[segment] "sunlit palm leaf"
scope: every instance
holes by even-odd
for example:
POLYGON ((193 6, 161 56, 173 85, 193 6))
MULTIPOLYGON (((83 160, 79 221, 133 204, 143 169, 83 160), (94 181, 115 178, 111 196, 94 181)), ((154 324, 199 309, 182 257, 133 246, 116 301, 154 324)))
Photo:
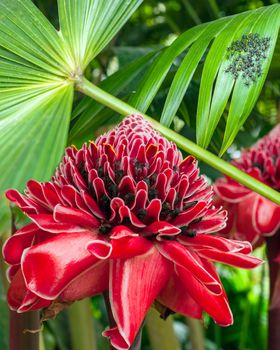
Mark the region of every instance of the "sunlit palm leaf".
POLYGON ((22 188, 26 180, 31 177, 39 179, 46 179, 50 177, 61 156, 66 140, 67 130, 72 102, 73 84, 66 81, 67 69, 64 60, 66 53, 64 43, 56 30, 33 4, 27 0, 1 1, 0 6, 1 19, 0 24, 0 155, 1 159, 0 166, 1 179, 0 184, 0 193, 9 187, 14 186, 22 188))
POLYGON ((109 2, 111 1, 75 0, 59 1, 60 31, 58 32, 30 0, 11 0, 0 2, 0 159, 0 172, 1 176, 0 187, 0 193, 9 187, 14 186, 22 189, 27 179, 31 177, 42 180, 49 179, 61 156, 66 143, 74 90, 74 79, 83 73, 83 70, 90 61, 113 37, 141 2, 137 0, 109 2))
POLYGON ((1 182, 0 191, 15 186, 21 189, 25 182, 31 177, 41 180, 50 178, 56 165, 60 159, 66 142, 72 102, 72 94, 73 90, 71 85, 40 88, 36 91, 33 86, 31 91, 22 91, 19 89, 12 91, 1 92, 0 129, 1 130, 0 147, 1 160, 0 165, 1 182), (17 97, 16 102, 14 99, 15 93, 17 97))
MULTIPOLYGON (((66 55, 65 46, 56 30, 30 0, 11 0, 0 2, 0 47, 15 55, 11 60, 12 62, 16 61, 23 65, 21 58, 26 62, 25 64, 34 69, 42 70, 51 74, 62 76, 66 73, 64 59, 66 55)), ((5 61, 8 59, 6 53, 5 61)), ((0 64, 0 72, 2 68, 0 64)))
POLYGON ((115 35, 141 3, 144 0, 129 0, 125 1, 121 0, 108 1, 96 0, 58 0, 59 16, 62 36, 69 46, 71 53, 71 65, 75 74, 81 74, 83 70, 87 65, 108 43, 115 35))

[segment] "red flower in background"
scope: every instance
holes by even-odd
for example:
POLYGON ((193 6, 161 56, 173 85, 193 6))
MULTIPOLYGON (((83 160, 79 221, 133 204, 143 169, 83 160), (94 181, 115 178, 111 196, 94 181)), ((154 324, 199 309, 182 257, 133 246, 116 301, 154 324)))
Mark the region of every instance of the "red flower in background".
MULTIPOLYGON (((227 235, 230 234, 231 237, 243 240, 247 240, 256 246, 262 243, 265 236, 272 236, 280 229, 280 206, 252 191, 230 178, 226 177, 217 180, 214 186, 215 191, 222 201, 218 204, 223 204, 228 210, 229 219, 226 229, 221 232, 227 235)), ((234 165, 242 170, 280 192, 280 125, 278 125, 267 135, 252 147, 243 151, 239 160, 232 161, 234 165)))
POLYGON ((225 227, 226 211, 213 206, 211 189, 204 178, 200 176, 196 160, 191 156, 183 160, 175 145, 162 137, 138 114, 127 118, 115 129, 79 150, 73 147, 66 149, 66 154, 51 182, 41 183, 29 180, 24 196, 15 190, 8 190, 7 197, 14 202, 33 222, 17 231, 6 243, 3 249, 4 258, 10 264, 9 275, 11 282, 8 297, 9 307, 20 312, 45 308, 50 309, 57 304, 70 302, 109 290, 110 302, 116 326, 103 332, 117 349, 128 349, 133 341, 148 309, 155 300, 167 309, 200 319, 203 310, 209 313, 219 325, 230 325, 233 321, 227 298, 212 261, 216 261, 244 268, 252 268, 260 264, 261 260, 247 255, 251 252, 251 245, 247 242, 232 241, 209 234, 225 227))

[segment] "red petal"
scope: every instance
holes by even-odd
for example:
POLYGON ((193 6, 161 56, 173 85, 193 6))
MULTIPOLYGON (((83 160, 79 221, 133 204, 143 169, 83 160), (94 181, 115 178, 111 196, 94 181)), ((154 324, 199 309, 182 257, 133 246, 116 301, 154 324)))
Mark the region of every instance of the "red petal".
POLYGON ((20 264, 16 264, 18 265, 11 265, 7 268, 6 273, 7 278, 10 283, 11 281, 17 272, 20 268, 21 267, 20 264))
POLYGON ((25 213, 28 215, 31 214, 40 213, 44 213, 48 211, 46 208, 37 203, 25 196, 21 194, 16 190, 12 189, 11 189, 6 192, 6 197, 18 207, 25 213))
POLYGON ((27 291, 22 273, 20 269, 19 269, 12 279, 11 283, 8 290, 7 297, 7 301, 9 305, 9 307, 13 310, 17 310, 20 306, 24 297, 27 292, 27 291))
POLYGON ((205 248, 211 248, 222 251, 227 252, 237 252, 247 254, 252 251, 252 247, 250 243, 245 241, 240 241, 227 239, 222 237, 205 234, 199 234, 194 237, 189 237, 181 235, 178 239, 179 242, 185 245, 192 246, 196 249, 205 248))
POLYGON ((80 275, 69 284, 64 290, 58 298, 62 301, 73 301, 78 300, 98 294, 108 289, 109 283, 109 265, 107 261, 100 263, 98 263, 89 269, 84 273, 80 275))
POLYGON ((75 198, 77 191, 74 186, 70 185, 64 185, 61 190, 61 194, 64 200, 65 201, 66 201, 68 205, 75 207, 76 205, 75 198))
POLYGON ((203 217, 201 221, 195 222, 191 222, 189 225, 188 229, 197 233, 211 233, 219 231, 222 229, 226 226, 227 212, 226 210, 216 209, 210 209, 203 217))
POLYGON ((27 190, 26 192, 28 196, 38 202, 43 206, 47 208, 52 209, 52 208, 47 201, 45 196, 44 191, 43 184, 40 183, 40 182, 33 180, 29 180, 27 183, 27 190))
POLYGON ((110 163, 113 162, 116 156, 116 152, 111 144, 105 143, 103 144, 104 148, 104 151, 106 154, 110 163))
POLYGON ((105 219, 104 214, 103 214, 95 200, 88 194, 84 191, 81 192, 83 193, 81 193, 86 205, 95 216, 101 219, 105 219))
POLYGON ((198 251, 197 249, 197 254, 202 257, 218 262, 224 263, 225 264, 242 268, 247 269, 255 268, 256 267, 263 263, 264 263, 264 261, 255 257, 246 255, 241 253, 233 253, 227 252, 227 253, 219 251, 212 249, 199 249, 198 251))
POLYGON ((53 216, 55 221, 59 222, 72 224, 83 227, 88 228, 96 228, 100 226, 100 222, 92 215, 81 210, 74 208, 66 207, 59 204, 54 208, 53 216))
POLYGON ((193 172, 197 167, 197 163, 196 159, 192 156, 187 156, 184 160, 183 159, 179 165, 180 171, 187 174, 192 174, 193 172))
POLYGON ((30 311, 39 310, 48 306, 52 303, 51 302, 50 300, 46 300, 39 297, 33 293, 28 290, 27 291, 27 292, 23 300, 22 299, 22 303, 20 306, 17 310, 17 312, 25 312, 30 311))
POLYGON ((32 310, 36 310, 49 305, 51 301, 42 299, 37 296, 28 290, 27 290, 23 276, 21 270, 19 269, 12 279, 8 292, 7 296, 7 300, 10 308, 19 312, 23 312, 32 310))
POLYGON ((129 219, 131 223, 134 227, 138 227, 141 228, 147 226, 141 222, 137 217, 128 207, 124 205, 125 206, 120 207, 119 212, 120 218, 122 222, 125 218, 129 218, 129 219))
POLYGON ((155 221, 159 221, 160 213, 162 208, 161 203, 162 202, 158 199, 152 199, 150 203, 146 209, 146 214, 144 218, 146 224, 149 224, 155 221))
POLYGON ((191 274, 199 281, 210 291, 215 294, 221 294, 222 290, 220 283, 205 269, 188 249, 177 242, 165 242, 163 241, 157 245, 159 250, 167 259, 171 260, 175 264, 183 267, 188 270, 190 274, 191 274))
POLYGON ((258 194, 252 193, 251 195, 236 205, 236 232, 237 230, 236 236, 241 239, 247 240, 253 244, 257 241, 261 233, 256 226, 255 219, 256 218, 257 200, 258 194))
POLYGON ((228 304, 227 299, 224 293, 217 295, 211 293, 199 282, 190 274, 188 270, 180 266, 176 266, 175 270, 177 271, 178 275, 182 282, 186 290, 193 299, 214 319, 216 323, 222 326, 227 326, 232 324, 233 322, 232 314, 228 304))
POLYGON ((30 290, 42 298, 51 300, 57 298, 63 289, 72 281, 96 263, 98 259, 87 251, 86 246, 88 242, 95 238, 94 232, 70 232, 68 233, 62 233, 42 243, 25 250, 23 256, 22 263, 22 267, 27 286, 30 290))
POLYGON ((96 257, 96 258, 104 260, 104 259, 108 259, 111 255, 112 251, 112 244, 108 242, 106 242, 98 239, 89 242, 86 247, 88 251, 96 257))
POLYGON ((150 144, 146 149, 146 156, 148 160, 153 157, 157 154, 159 148, 158 147, 156 144, 150 144))
POLYGON ((134 194, 136 189, 135 190, 135 185, 131 177, 127 176, 124 176, 120 182, 118 186, 119 193, 124 195, 125 194, 131 193, 134 194))
MULTIPOLYGON (((137 211, 146 207, 146 204, 148 197, 147 191, 143 189, 141 189, 136 193, 134 203, 132 207, 131 208, 133 211, 137 213, 137 211)), ((139 182, 138 184, 140 184, 139 182)))
POLYGON ((243 200, 247 196, 251 194, 251 191, 247 188, 234 181, 230 180, 226 181, 225 179, 217 179, 214 185, 214 189, 215 191, 219 196, 219 197, 228 202, 233 203, 237 203, 243 200))
POLYGON ((133 342, 136 335, 141 325, 146 313, 154 300, 168 279, 172 268, 168 261, 161 256, 155 248, 151 248, 148 253, 131 259, 119 259, 111 261, 110 274, 110 299, 112 310, 118 329, 112 329, 105 332, 105 335, 110 336, 112 345, 120 349, 128 349, 133 342))
POLYGON ((190 296, 179 278, 175 272, 169 280, 168 283, 161 291, 157 299, 160 303, 172 310, 172 311, 180 313, 187 316, 200 319, 202 316, 202 307, 190 296))
POLYGON ((39 214, 33 215, 34 214, 30 215, 29 216, 33 222, 35 222, 36 225, 43 230, 55 233, 68 232, 73 232, 82 231, 85 230, 77 225, 76 225, 69 223, 69 224, 65 222, 56 222, 53 217, 52 214, 39 214))
POLYGON ((256 207, 255 218, 257 228, 262 234, 267 235, 272 235, 279 229, 280 225, 280 206, 263 197, 259 196, 258 195, 256 207))
POLYGON ((156 221, 142 230, 141 233, 141 234, 145 236, 149 236, 157 234, 157 238, 160 239, 165 236, 171 236, 178 235, 181 231, 182 230, 177 227, 172 225, 165 221, 156 221))
POLYGON ((115 349, 120 350, 124 350, 129 349, 127 341, 124 338, 120 333, 117 327, 113 327, 115 328, 108 329, 103 332, 102 335, 106 337, 110 338, 112 344, 114 344, 115 349))
POLYGON ((135 235, 137 236, 126 236, 115 238, 112 239, 111 242, 113 249, 112 253, 111 258, 119 258, 123 259, 132 258, 138 255, 142 255, 148 252, 153 246, 153 244, 148 240, 140 236, 135 235))
POLYGON ((40 231, 36 225, 32 223, 19 230, 5 242, 2 252, 3 252, 3 256, 7 263, 12 265, 19 264, 21 259, 22 254, 25 248, 31 247, 30 246, 36 233, 36 232, 40 231))
POLYGON ((203 215, 207 210, 207 203, 205 202, 199 202, 194 206, 190 208, 177 216, 174 220, 171 221, 171 225, 172 224, 176 226, 185 226, 189 224, 192 221, 203 215))
POLYGON ((118 225, 113 228, 110 235, 110 239, 118 239, 126 237, 137 237, 138 235, 138 234, 134 232, 125 226, 121 225, 118 225))

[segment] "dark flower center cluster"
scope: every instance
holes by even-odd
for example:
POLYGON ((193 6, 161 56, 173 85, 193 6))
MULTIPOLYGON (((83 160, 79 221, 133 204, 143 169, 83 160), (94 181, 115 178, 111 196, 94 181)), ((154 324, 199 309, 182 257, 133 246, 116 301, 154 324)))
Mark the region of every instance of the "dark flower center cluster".
MULTIPOLYGON (((125 225, 133 231, 148 237, 155 236, 162 230, 171 236, 178 233, 193 236, 200 231, 200 222, 204 220, 203 224, 207 226, 208 213, 209 220, 224 221, 224 213, 220 217, 219 209, 214 208, 212 202, 212 189, 208 187, 206 180, 200 176, 196 160, 192 157, 187 157, 184 161, 176 145, 168 141, 155 132, 150 125, 139 116, 135 116, 123 121, 118 128, 98 138, 95 143, 91 142, 88 146, 84 145, 82 149, 78 150, 73 147, 67 149, 66 155, 61 165, 53 178, 54 184, 61 189, 65 186, 71 186, 78 193, 74 194, 86 200, 86 206, 90 200, 90 206, 100 222, 99 233, 103 235, 110 235, 111 229, 117 225, 125 225)), ((77 203, 82 201, 76 199, 77 203)))
POLYGON ((230 60, 230 64, 226 67, 225 72, 231 74, 235 80, 241 75, 243 81, 246 86, 250 86, 251 84, 256 82, 258 78, 262 75, 262 67, 263 61, 267 58, 267 54, 270 46, 270 37, 264 37, 262 39, 258 33, 249 33, 248 35, 244 34, 241 39, 233 42, 227 49, 227 59, 230 60))

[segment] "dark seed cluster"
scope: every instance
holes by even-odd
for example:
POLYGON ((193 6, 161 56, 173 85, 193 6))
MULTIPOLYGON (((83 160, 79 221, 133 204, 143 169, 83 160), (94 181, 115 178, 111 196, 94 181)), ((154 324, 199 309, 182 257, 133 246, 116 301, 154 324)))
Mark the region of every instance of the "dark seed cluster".
POLYGON ((270 44, 270 37, 264 37, 262 39, 258 33, 250 33, 247 35, 243 34, 241 40, 234 41, 231 46, 227 47, 227 59, 230 60, 230 63, 225 70, 226 73, 230 73, 236 80, 240 75, 245 85, 249 87, 251 83, 255 83, 257 79, 262 75, 262 65, 263 61, 267 58, 267 54, 270 44))

